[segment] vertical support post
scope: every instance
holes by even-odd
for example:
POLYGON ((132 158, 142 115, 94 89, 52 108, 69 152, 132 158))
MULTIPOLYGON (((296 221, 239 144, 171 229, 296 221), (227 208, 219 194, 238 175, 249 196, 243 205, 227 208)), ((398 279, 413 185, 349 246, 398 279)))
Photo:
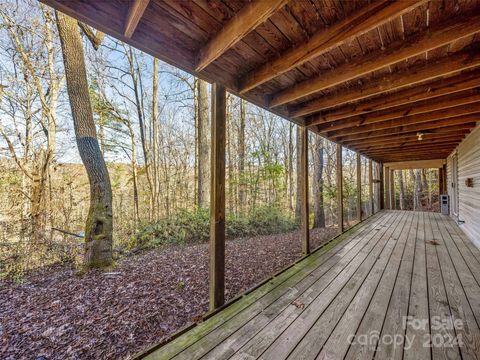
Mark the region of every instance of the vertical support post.
POLYGON ((394 210, 396 208, 395 193, 395 184, 394 180, 395 170, 392 169, 390 175, 390 206, 391 204, 390 208, 394 210))
POLYGON ((443 191, 443 168, 438 168, 438 190, 439 202, 440 200, 440 195, 442 195, 443 191))
POLYGON ((370 214, 373 215, 374 213, 374 206, 373 187, 373 163, 371 159, 369 159, 369 184, 369 198, 370 214))
POLYGON ((391 209, 391 205, 390 200, 391 200, 390 193, 390 171, 389 167, 385 167, 384 173, 385 179, 385 205, 386 209, 391 209))
POLYGON ((210 269, 209 288, 210 310, 214 310, 224 304, 225 280, 225 159, 226 137, 226 93, 224 87, 216 83, 212 84, 211 112, 211 167, 210 234, 210 269))
POLYGON ((447 194, 448 191, 447 186, 447 166, 445 163, 443 166, 443 175, 442 190, 442 194, 447 194))
POLYGON ((379 196, 380 202, 379 206, 380 210, 386 209, 385 208, 385 204, 384 195, 385 191, 384 184, 384 176, 383 163, 379 163, 379 176, 380 184, 379 182, 380 187, 379 196))
POLYGON ((309 238, 309 202, 308 195, 309 191, 308 180, 308 131, 307 127, 300 127, 300 150, 301 188, 301 223, 302 245, 302 252, 305 256, 310 253, 309 238))
POLYGON ((336 149, 336 175, 337 197, 337 216, 339 232, 342 233, 344 230, 344 223, 343 200, 343 171, 342 150, 342 146, 339 144, 337 144, 336 149))
POLYGON ((356 175, 357 177, 357 219, 359 222, 362 221, 362 192, 361 171, 361 157, 359 153, 357 153, 356 155, 357 173, 356 175))

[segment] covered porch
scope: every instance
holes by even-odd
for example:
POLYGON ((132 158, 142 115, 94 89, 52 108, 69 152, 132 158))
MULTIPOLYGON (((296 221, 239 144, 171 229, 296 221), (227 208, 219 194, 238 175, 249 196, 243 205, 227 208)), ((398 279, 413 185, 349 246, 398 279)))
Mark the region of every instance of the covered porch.
POLYGON ((480 252, 449 217, 437 213, 384 210, 365 221, 286 270, 276 275, 263 285, 239 298, 228 306, 165 345, 154 347, 140 356, 150 359, 316 359, 477 359, 480 355, 480 252))
MULTIPOLYGON (((395 170, 413 168, 438 168, 441 181, 439 190, 442 194, 458 183, 458 176, 447 181, 446 159, 478 124, 480 109, 479 3, 474 1, 444 2, 420 0, 357 2, 280 0, 262 1, 171 1, 167 0, 93 1, 41 0, 46 4, 211 83, 211 152, 210 313, 163 346, 158 345, 138 356, 156 359, 236 358, 305 359, 373 359, 443 358, 474 359, 480 357, 480 252, 449 217, 435 213, 395 211, 393 175, 395 170), (225 184, 226 90, 299 125, 299 168, 301 187, 301 239, 304 258, 255 289, 225 305, 225 184), (309 240, 309 131, 336 143, 337 221, 341 235, 313 252, 309 240), (370 213, 381 210, 368 218, 362 213, 361 194, 358 190, 358 225, 344 233, 342 148, 357 152, 357 165, 363 156, 369 159, 368 174, 370 213)), ((357 166, 357 190, 361 188, 361 167, 357 166)), ((469 179, 478 179, 478 163, 471 166, 477 170, 469 179)), ((470 208, 480 209, 478 200, 470 208)))

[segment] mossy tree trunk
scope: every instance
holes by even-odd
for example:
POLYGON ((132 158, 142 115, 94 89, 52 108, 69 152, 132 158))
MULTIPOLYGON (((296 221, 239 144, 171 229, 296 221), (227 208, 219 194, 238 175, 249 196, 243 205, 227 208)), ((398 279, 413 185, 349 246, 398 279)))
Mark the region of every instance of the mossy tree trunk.
POLYGON ((78 149, 87 173, 90 185, 90 206, 85 229, 85 251, 84 266, 86 270, 93 268, 103 268, 111 266, 113 262, 112 255, 112 233, 113 227, 112 204, 112 191, 108 171, 98 141, 89 94, 83 48, 82 42, 77 21, 61 13, 57 13, 57 23, 63 54, 66 81, 74 125, 78 149))

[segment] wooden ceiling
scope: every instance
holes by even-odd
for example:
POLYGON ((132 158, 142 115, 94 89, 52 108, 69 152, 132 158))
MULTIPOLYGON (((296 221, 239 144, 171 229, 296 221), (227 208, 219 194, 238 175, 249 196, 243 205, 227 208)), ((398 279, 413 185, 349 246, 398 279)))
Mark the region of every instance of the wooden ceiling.
POLYGON ((47 4, 167 62, 206 80, 222 83, 229 91, 296 123, 307 126, 313 131, 377 161, 423 160, 446 157, 480 120, 480 0, 405 0, 397 1, 373 0, 203 0, 40 0, 47 4))

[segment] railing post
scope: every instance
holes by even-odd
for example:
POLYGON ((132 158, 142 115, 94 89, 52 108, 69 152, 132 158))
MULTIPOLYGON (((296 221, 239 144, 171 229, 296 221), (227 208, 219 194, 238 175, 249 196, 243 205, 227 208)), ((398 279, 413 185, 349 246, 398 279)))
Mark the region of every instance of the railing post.
POLYGON ((307 127, 300 127, 300 150, 301 148, 300 157, 301 183, 301 223, 302 245, 302 252, 305 256, 310 253, 309 236, 309 201, 308 194, 309 196, 308 175, 308 131, 307 127))
POLYGON ((211 157, 210 222, 210 253, 209 290, 210 310, 214 310, 224 304, 225 282, 225 158, 226 136, 226 93, 224 87, 216 83, 212 84, 211 110, 211 157))
POLYGON ((357 179, 357 219, 360 223, 362 220, 362 192, 361 171, 361 157, 359 153, 356 154, 357 171, 357 175, 356 173, 357 179))
POLYGON ((373 187, 373 163, 371 159, 369 159, 369 184, 369 201, 370 211, 370 215, 373 215, 374 213, 374 206, 373 187))
POLYGON ((344 223, 343 200, 343 172, 342 149, 342 145, 337 144, 336 149, 336 175, 337 197, 337 216, 339 231, 341 234, 344 230, 344 223))

